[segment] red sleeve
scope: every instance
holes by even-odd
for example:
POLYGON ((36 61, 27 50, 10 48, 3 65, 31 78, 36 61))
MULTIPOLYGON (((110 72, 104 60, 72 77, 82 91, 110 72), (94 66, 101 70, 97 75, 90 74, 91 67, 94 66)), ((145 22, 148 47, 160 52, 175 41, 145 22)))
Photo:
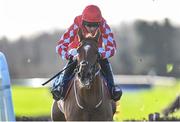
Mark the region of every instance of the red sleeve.
POLYGON ((115 54, 116 50, 116 42, 115 42, 113 34, 109 26, 105 21, 102 25, 101 30, 102 36, 99 41, 101 44, 99 46, 99 52, 103 58, 109 58, 113 56, 115 54))
POLYGON ((69 46, 71 42, 73 42, 74 39, 76 34, 77 34, 78 27, 76 23, 73 23, 62 36, 60 40, 58 41, 58 45, 56 47, 56 51, 63 59, 67 59, 69 58, 68 49, 69 46))

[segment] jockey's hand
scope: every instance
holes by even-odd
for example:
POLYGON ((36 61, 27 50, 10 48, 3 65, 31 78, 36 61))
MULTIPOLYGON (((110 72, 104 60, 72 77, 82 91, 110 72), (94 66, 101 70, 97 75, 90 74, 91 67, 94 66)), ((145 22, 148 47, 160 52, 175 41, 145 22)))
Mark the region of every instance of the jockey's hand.
POLYGON ((102 59, 102 56, 99 52, 98 55, 98 60, 102 59))
POLYGON ((74 49, 71 49, 68 51, 69 55, 69 59, 71 59, 75 60, 78 55, 77 49, 76 48, 72 48, 74 49))
POLYGON ((74 56, 78 54, 77 49, 73 48, 74 49, 71 49, 68 51, 69 55, 74 56))
POLYGON ((69 55, 68 60, 73 60, 73 56, 71 55, 69 55))

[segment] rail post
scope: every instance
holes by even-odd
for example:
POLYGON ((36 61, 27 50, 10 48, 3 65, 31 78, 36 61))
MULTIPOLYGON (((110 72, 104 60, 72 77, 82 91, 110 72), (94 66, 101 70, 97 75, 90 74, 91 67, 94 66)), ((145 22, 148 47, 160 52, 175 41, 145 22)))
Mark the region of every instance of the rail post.
POLYGON ((10 78, 8 68, 7 62, 5 56, 1 51, 0 53, 0 121, 15 121, 15 118, 13 106, 11 93, 11 89, 10 78))

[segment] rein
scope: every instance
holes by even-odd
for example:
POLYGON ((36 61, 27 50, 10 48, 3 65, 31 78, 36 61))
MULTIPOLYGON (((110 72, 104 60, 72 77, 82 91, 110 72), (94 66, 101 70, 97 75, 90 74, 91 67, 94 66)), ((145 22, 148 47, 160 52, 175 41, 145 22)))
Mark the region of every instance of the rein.
MULTIPOLYGON (((75 97, 76 102, 79 108, 83 110, 90 111, 96 110, 101 105, 103 101, 102 98, 103 100, 103 91, 104 89, 103 82, 101 82, 101 93, 100 98, 97 99, 99 100, 95 106, 91 108, 88 108, 84 106, 86 105, 81 105, 79 101, 79 99, 77 93, 76 83, 74 82, 73 86, 75 97)), ((94 64, 90 65, 90 70, 92 70, 91 75, 88 77, 90 77, 90 81, 94 81, 93 80, 100 72, 100 68, 98 62, 99 62, 99 58, 100 58, 97 52, 98 57, 94 64)), ((78 75, 78 73, 81 73, 81 70, 83 66, 89 65, 89 62, 84 60, 82 60, 77 66, 75 72, 77 72, 77 74, 78 75)), ((82 41, 80 46, 79 47, 79 48, 85 45, 86 44, 91 43, 87 41, 82 41)), ((97 47, 95 46, 94 46, 95 48, 97 47)), ((80 80, 79 78, 77 79, 80 80)), ((76 76, 78 77, 79 77, 79 76, 76 76)))
MULTIPOLYGON (((104 89, 103 82, 101 82, 101 96, 100 94, 101 97, 99 101, 94 107, 95 108, 89 109, 90 108, 85 108, 84 106, 79 103, 79 99, 78 98, 76 86, 75 81, 74 84, 74 90, 76 102, 79 108, 83 110, 89 111, 97 109, 99 106, 100 108, 100 104, 101 106, 103 99, 102 101, 103 97, 103 91, 104 89)), ((98 73, 97 71, 96 75, 99 74, 100 69, 99 71, 98 69, 98 73)))

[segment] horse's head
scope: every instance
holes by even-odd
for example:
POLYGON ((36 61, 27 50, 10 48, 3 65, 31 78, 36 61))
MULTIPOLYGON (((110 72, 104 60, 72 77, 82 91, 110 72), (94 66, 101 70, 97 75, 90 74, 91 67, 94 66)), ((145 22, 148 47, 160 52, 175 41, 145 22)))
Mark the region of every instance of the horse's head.
POLYGON ((80 31, 79 29, 78 33, 80 41, 80 45, 78 49, 78 54, 79 54, 77 58, 78 62, 79 69, 78 70, 78 75, 81 86, 89 89, 92 86, 93 80, 98 73, 100 69, 99 67, 98 60, 98 40, 100 35, 100 31, 98 29, 96 32, 94 36, 92 37, 84 37, 84 36, 81 29, 80 31))

